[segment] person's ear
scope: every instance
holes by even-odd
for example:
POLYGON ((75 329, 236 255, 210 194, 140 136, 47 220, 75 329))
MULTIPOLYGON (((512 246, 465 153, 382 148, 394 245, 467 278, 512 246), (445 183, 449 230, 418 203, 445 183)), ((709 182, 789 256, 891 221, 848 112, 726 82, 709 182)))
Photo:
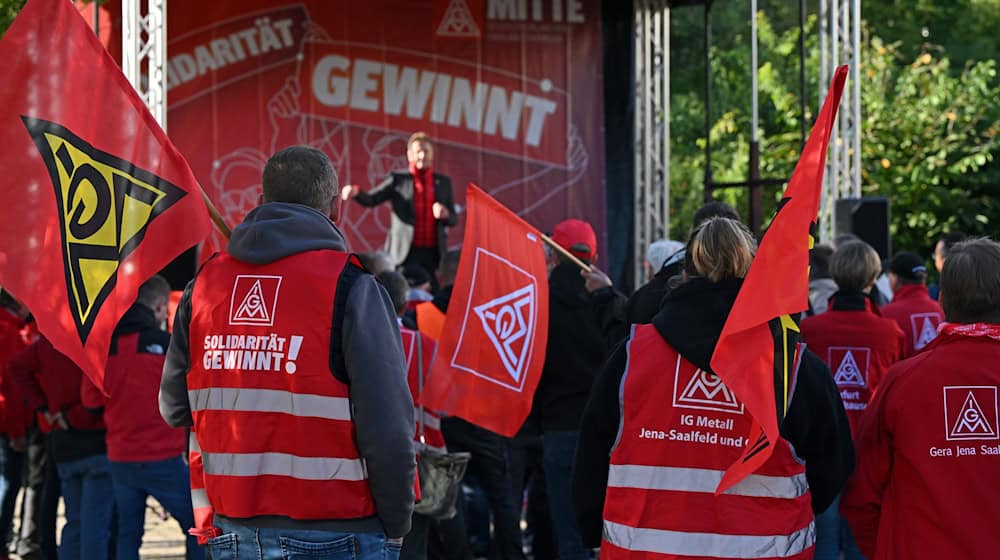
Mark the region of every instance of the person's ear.
POLYGON ((339 194, 331 200, 329 213, 328 215, 334 223, 338 223, 340 219, 342 206, 342 199, 339 194))

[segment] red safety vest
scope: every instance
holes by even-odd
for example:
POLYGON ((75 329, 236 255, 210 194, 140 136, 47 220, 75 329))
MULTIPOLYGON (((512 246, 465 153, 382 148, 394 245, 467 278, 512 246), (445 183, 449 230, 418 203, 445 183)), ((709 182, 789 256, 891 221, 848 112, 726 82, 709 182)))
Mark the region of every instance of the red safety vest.
POLYGON ((189 447, 188 452, 191 494, 194 517, 194 527, 188 531, 190 535, 197 537, 199 544, 206 545, 209 539, 221 535, 221 531, 213 525, 214 512, 208 498, 205 488, 204 472, 202 456, 195 432, 192 430, 189 434, 189 447))
POLYGON ((320 249, 294 255, 265 265, 252 265, 223 254, 207 262, 199 274, 193 291, 190 330, 191 366, 187 379, 194 425, 202 453, 206 494, 215 513, 234 518, 275 515, 304 520, 354 519, 376 514, 364 464, 357 447, 348 386, 334 377, 330 364, 334 304, 340 276, 347 266, 359 266, 345 253, 320 249))
POLYGON ((744 407, 718 377, 691 364, 665 342, 653 326, 637 326, 628 345, 628 364, 620 393, 622 414, 619 435, 611 456, 604 515, 604 541, 601 547, 601 559, 643 559, 812 558, 816 532, 804 467, 785 440, 780 441, 771 458, 762 467, 720 496, 713 495, 726 469, 738 459, 747 442, 751 420, 744 407))
POLYGON ((444 438, 440 430, 440 415, 425 408, 422 409, 423 431, 423 439, 421 439, 421 408, 418 403, 422 386, 427 383, 427 379, 436 349, 436 342, 416 331, 400 326, 401 337, 408 370, 408 382, 414 402, 418 404, 417 411, 415 441, 435 451, 443 453, 447 451, 444 438))

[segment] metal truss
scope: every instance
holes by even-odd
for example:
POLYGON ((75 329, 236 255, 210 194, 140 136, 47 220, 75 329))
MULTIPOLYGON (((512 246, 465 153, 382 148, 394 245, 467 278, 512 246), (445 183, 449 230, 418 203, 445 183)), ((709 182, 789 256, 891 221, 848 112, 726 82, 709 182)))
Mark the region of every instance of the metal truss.
POLYGON ((633 277, 637 286, 643 282, 645 251, 651 242, 669 236, 669 139, 670 135, 669 72, 670 10, 668 0, 634 0, 634 74, 635 82, 634 161, 635 171, 634 186, 633 277))
POLYGON ((122 25, 123 55, 122 66, 124 74, 139 94, 163 129, 166 130, 167 104, 167 0, 122 0, 122 25))
POLYGON ((844 90, 836 125, 831 136, 820 211, 820 239, 829 242, 834 238, 835 224, 834 208, 836 199, 847 198, 857 198, 861 196, 861 110, 860 87, 861 23, 861 0, 819 0, 820 42, 820 107, 823 102, 831 79, 835 70, 839 65, 848 64, 850 68, 849 80, 844 90))

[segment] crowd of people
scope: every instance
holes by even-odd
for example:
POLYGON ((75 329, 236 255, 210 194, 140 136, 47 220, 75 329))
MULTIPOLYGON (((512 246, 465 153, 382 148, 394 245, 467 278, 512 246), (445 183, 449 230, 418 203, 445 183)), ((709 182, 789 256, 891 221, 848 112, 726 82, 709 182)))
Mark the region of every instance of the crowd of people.
POLYGON ((928 289, 929 270, 920 254, 903 250, 884 263, 870 245, 850 234, 811 249, 809 308, 801 317, 802 349, 792 381, 775 400, 788 403, 773 454, 761 468, 719 496, 715 491, 726 470, 745 449, 752 417, 710 368, 712 353, 757 249, 757 240, 733 209, 717 201, 697 211, 686 239, 656 241, 648 249, 646 282, 628 297, 598 268, 598 236, 585 220, 567 219, 551 229, 552 240, 589 269, 556 251, 548 251, 549 319, 544 363, 531 414, 511 439, 419 405, 419 393, 434 356, 436 331, 452 295, 462 252, 448 249, 447 230, 458 218, 449 179, 433 169, 433 143, 419 132, 407 143, 410 166, 369 191, 351 184, 341 189, 329 160, 318 150, 297 145, 275 153, 264 168, 262 203, 234 230, 227 249, 207 261, 182 294, 170 333, 165 332, 170 288, 160 276, 147 281, 115 331, 102 386, 98 387, 36 331, 26 309, 4 293, 0 315, 0 384, 3 400, 0 493, 0 532, 9 552, 23 558, 68 559, 138 558, 149 495, 176 519, 194 559, 326 558, 549 559, 628 558, 991 558, 1000 547, 990 523, 1000 518, 995 492, 999 465, 1000 243, 948 233, 938 244, 933 258, 941 280, 928 289), (420 454, 468 453, 455 515, 427 515, 413 510, 422 492, 416 473, 420 454), (336 223, 346 200, 371 207, 389 201, 394 216, 386 250, 354 256, 336 223), (56 511, 61 496, 67 522, 56 547, 56 511))

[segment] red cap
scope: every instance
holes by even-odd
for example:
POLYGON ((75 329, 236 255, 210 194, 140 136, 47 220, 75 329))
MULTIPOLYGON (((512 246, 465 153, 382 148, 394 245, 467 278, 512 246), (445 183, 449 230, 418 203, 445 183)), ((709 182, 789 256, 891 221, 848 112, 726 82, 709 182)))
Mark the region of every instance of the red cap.
POLYGON ((597 241, 595 232, 589 223, 575 219, 570 219, 559 223, 555 226, 552 236, 553 241, 579 258, 591 261, 596 257, 597 247, 597 241))

